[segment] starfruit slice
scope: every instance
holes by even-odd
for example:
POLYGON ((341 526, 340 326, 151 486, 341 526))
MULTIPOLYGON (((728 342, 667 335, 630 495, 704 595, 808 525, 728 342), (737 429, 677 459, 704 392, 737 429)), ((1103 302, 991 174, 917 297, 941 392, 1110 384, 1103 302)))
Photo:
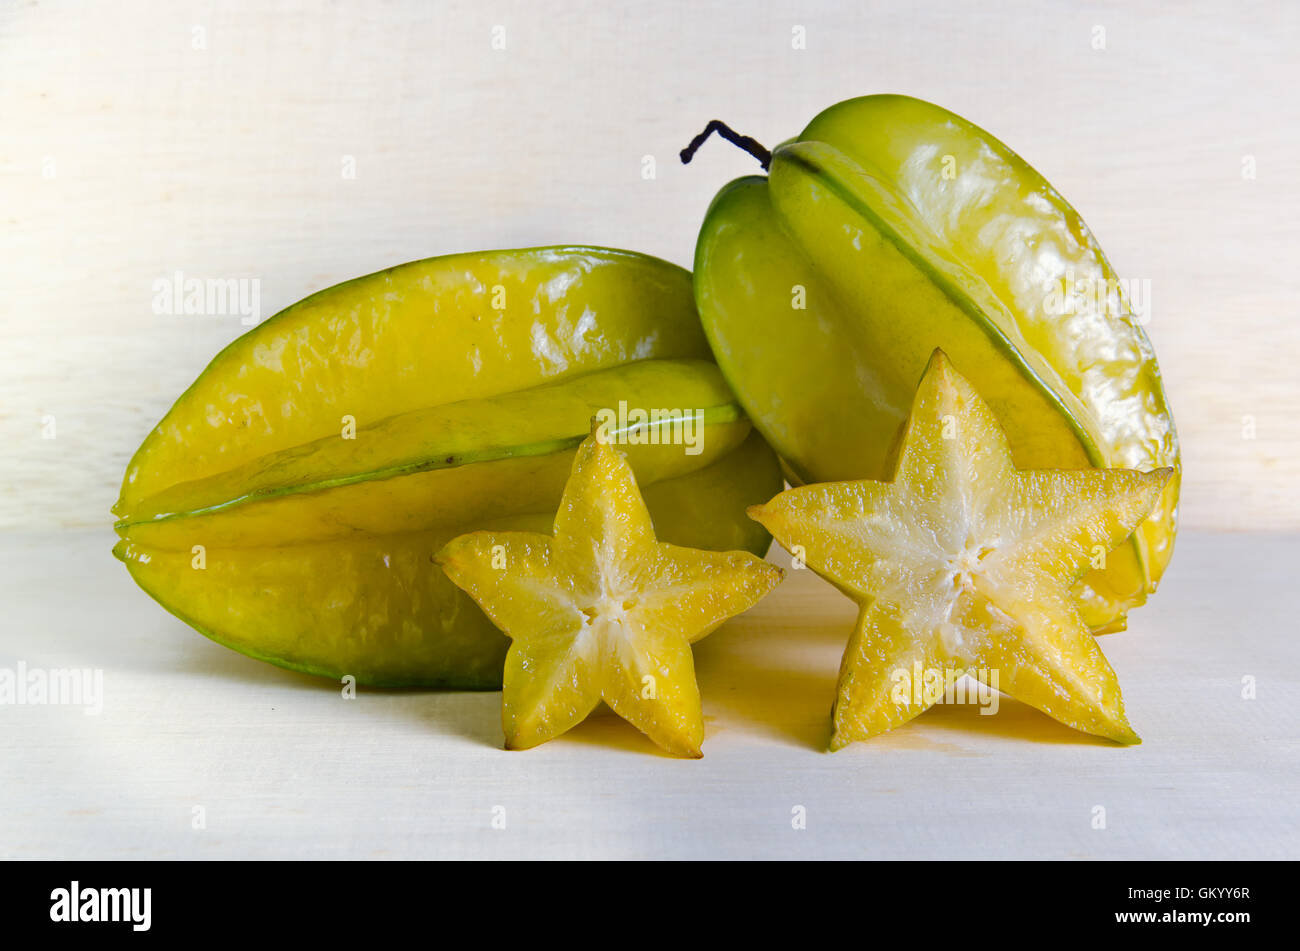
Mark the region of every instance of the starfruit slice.
POLYGON ((758 601, 780 581, 782 570, 748 553, 697 550, 659 542, 630 466, 598 428, 580 446, 550 535, 531 532, 473 532, 452 540, 437 556, 451 580, 470 594, 512 642, 505 664, 502 720, 508 749, 531 748, 568 730, 587 717, 602 701, 667 751, 698 758, 705 730, 690 644, 758 601))
POLYGON ((660 531, 674 541, 708 547, 765 550, 769 537, 744 517, 744 508, 780 489, 777 460, 746 420, 709 356, 694 312, 687 272, 661 261, 625 252, 573 247, 460 255, 415 262, 323 291, 270 319, 230 345, 185 393, 136 453, 122 486, 115 552, 143 588, 170 611, 221 644, 292 669, 386 686, 499 687, 507 642, 431 561, 448 539, 477 527, 542 528, 552 521, 572 460, 594 414, 627 406, 630 449, 660 531), (677 425, 684 442, 662 439, 677 425), (658 422, 636 415, 659 411, 658 422))
POLYGON ((695 260, 696 301, 719 363, 752 419, 788 465, 793 482, 886 477, 890 446, 911 402, 913 387, 934 347, 942 347, 985 397, 1006 429, 1019 468, 1174 467, 1159 504, 1104 570, 1089 570, 1073 592, 1089 624, 1098 632, 1123 628, 1127 610, 1144 602, 1170 561, 1176 525, 1180 452, 1155 356, 1134 306, 1133 286, 1121 282, 1083 219, 1041 175, 989 132, 938 106, 905 96, 880 95, 848 100, 823 111, 797 138, 773 150, 769 175, 733 181, 716 196, 701 230, 695 260))
POLYGON ((785 546, 862 606, 844 655, 834 709, 832 750, 892 729, 919 715, 943 695, 927 688, 968 674, 1033 706, 1073 728, 1124 743, 1140 742, 1126 718, 1118 680, 1068 592, 1078 577, 1123 543, 1156 504, 1173 471, 1167 468, 1146 473, 1122 469, 1016 470, 1008 439, 990 408, 940 352, 935 352, 922 379, 906 424, 893 482, 855 481, 809 485, 788 490, 750 511, 785 546))

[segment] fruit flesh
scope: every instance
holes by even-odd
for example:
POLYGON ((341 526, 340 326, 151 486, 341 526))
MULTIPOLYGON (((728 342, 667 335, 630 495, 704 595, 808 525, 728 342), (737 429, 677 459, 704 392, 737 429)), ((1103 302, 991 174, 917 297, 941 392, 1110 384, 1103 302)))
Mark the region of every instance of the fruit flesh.
POLYGON ((479 531, 453 539, 437 556, 450 578, 478 601, 491 619, 513 640, 504 666, 503 723, 508 749, 530 748, 555 737, 585 719, 602 700, 663 748, 679 755, 698 757, 705 730, 690 644, 763 597, 781 578, 781 570, 746 552, 701 551, 660 542, 629 465, 615 449, 594 433, 580 446, 551 533, 479 531))
MULTIPOLYGON (((801 481, 883 476, 916 379, 932 348, 941 345, 987 397, 1006 426, 1018 465, 1023 467, 1109 465, 1146 469, 1177 464, 1177 442, 1151 348, 1121 294, 1104 308, 1063 315, 1049 312, 1048 287, 1070 275, 1077 284, 1118 281, 1082 220, 1041 177, 992 136, 938 107, 905 97, 879 96, 839 104, 815 119, 799 139, 774 150, 770 177, 733 181, 715 200, 702 229, 696 257, 696 301, 719 363, 754 421, 801 481), (795 287, 804 289, 804 310, 793 307, 795 287)), ((1118 629, 1128 608, 1141 603, 1158 580, 1172 550, 1178 485, 1175 475, 1156 510, 1127 548, 1080 582, 1075 594, 1095 630, 1118 629)))
POLYGON ((378 685, 498 686, 505 642, 428 558, 452 536, 487 524, 537 526, 552 517, 577 446, 588 431, 593 411, 617 406, 700 411, 698 454, 670 441, 626 446, 665 531, 707 547, 765 548, 768 539, 744 518, 744 507, 780 489, 776 458, 743 416, 710 358, 694 309, 689 273, 665 262, 631 253, 589 248, 547 248, 462 255, 416 262, 322 291, 258 326, 223 351, 169 412, 132 459, 117 507, 118 556, 151 597, 216 641, 286 667, 378 685), (669 509, 685 496, 697 500, 689 523, 669 509), (344 416, 355 421, 354 438, 345 438, 344 416))
POLYGON ((1126 743, 1139 742, 1125 716, 1118 683, 1067 591, 1095 557, 1122 543, 1153 507, 1171 473, 1108 469, 1020 471, 1014 467, 1008 439, 972 386, 937 353, 918 389, 892 483, 864 480, 803 486, 789 490, 751 511, 787 548, 798 547, 809 565, 862 605, 844 657, 834 714, 836 749, 901 725, 927 709, 937 698, 920 699, 912 689, 896 690, 914 670, 943 673, 945 679, 970 673, 1074 728, 1126 743))

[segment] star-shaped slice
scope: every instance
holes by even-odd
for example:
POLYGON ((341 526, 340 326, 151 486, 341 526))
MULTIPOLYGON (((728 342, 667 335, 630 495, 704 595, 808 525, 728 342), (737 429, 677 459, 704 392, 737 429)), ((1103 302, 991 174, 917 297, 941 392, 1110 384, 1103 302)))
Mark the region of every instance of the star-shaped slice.
POLYGON ((630 466, 596 427, 579 448, 555 519, 553 536, 527 532, 472 532, 452 540, 436 556, 453 582, 470 594, 512 642, 504 665, 503 718, 507 749, 528 749, 563 733, 586 718, 602 700, 666 751, 698 758, 705 729, 690 645, 731 617, 746 610, 777 586, 782 570, 746 552, 709 552, 658 542, 630 466))
POLYGON ((921 380, 902 439, 894 481, 887 483, 868 480, 810 485, 790 489, 749 511, 785 547, 862 606, 844 655, 834 708, 832 749, 888 731, 923 713, 964 673, 1039 709, 1070 727, 1125 743, 1141 742, 1126 718, 1117 677, 1072 603, 1069 587, 1131 534, 1153 507, 1172 469, 1143 472, 1114 469, 1020 471, 1014 468, 1007 439, 989 407, 937 350, 921 380))

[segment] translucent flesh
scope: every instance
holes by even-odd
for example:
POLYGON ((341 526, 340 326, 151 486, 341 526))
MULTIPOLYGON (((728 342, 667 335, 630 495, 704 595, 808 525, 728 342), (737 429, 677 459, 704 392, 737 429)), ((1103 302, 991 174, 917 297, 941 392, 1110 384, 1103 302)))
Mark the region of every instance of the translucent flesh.
POLYGON ((583 720, 602 701, 665 749, 678 755, 700 756, 704 722, 689 644, 754 603, 779 582, 780 570, 747 552, 703 551, 660 542, 629 465, 614 449, 592 437, 581 446, 555 520, 553 536, 528 532, 474 532, 452 540, 438 556, 451 580, 468 592, 512 642, 504 667, 503 722, 508 748, 527 749, 561 734, 583 720))
POLYGON ((1128 743, 1138 741, 1125 717, 1118 683, 1068 592, 1094 561, 1122 544, 1155 504, 1171 472, 1106 469, 1020 471, 1014 466, 1008 441, 990 409, 940 355, 931 364, 916 395, 892 483, 865 480, 804 486, 788 490, 751 512, 789 550, 796 547, 809 565, 863 605, 844 657, 834 715, 836 748, 893 728, 917 716, 934 701, 918 702, 914 691, 895 692, 900 677, 916 669, 954 674, 996 671, 1000 689, 1076 729, 1128 743))

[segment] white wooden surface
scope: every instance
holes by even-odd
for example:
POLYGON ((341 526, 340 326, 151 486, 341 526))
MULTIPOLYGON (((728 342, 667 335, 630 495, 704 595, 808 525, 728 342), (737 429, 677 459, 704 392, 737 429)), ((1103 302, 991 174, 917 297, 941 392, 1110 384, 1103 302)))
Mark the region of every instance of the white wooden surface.
POLYGON ((107 555, 110 532, 9 534, 0 541, 0 666, 102 668, 104 707, 97 717, 70 706, 0 706, 0 858, 483 857, 1300 858, 1300 640, 1298 636, 1300 535, 1186 534, 1158 599, 1134 615, 1131 631, 1103 638, 1143 745, 1124 749, 1073 732, 1025 706, 1005 700, 995 716, 978 716, 974 707, 937 708, 890 735, 833 754, 823 753, 838 662, 853 616, 852 605, 809 572, 797 572, 757 608, 695 645, 707 723, 702 761, 663 757, 633 729, 609 714, 531 752, 502 751, 498 693, 361 692, 349 701, 330 683, 279 670, 213 644, 158 609, 107 555), (1256 700, 1242 699, 1243 677, 1255 677, 1256 700), (794 807, 806 808, 806 830, 790 826, 794 807), (504 807, 505 829, 493 829, 494 807, 504 807), (193 829, 195 806, 204 808, 205 829, 193 829), (1098 806, 1105 809, 1106 829, 1092 828, 1098 806))
POLYGON ((0 7, 0 527, 102 526, 129 453, 204 363, 242 328, 237 317, 171 317, 153 313, 152 281, 171 276, 259 279, 264 316, 327 284, 419 256, 477 248, 580 241, 638 248, 687 265, 707 201, 726 179, 755 170, 748 158, 715 142, 687 169, 675 153, 712 116, 772 144, 797 132, 819 109, 848 96, 892 90, 934 99, 992 129, 1031 160, 1080 208, 1124 276, 1151 281, 1154 337, 1185 446, 1184 523, 1198 527, 1300 529, 1300 399, 1294 363, 1300 354, 1300 97, 1300 6, 1284 2, 1177 3, 885 2, 712 3, 689 0, 624 3, 122 0, 111 3, 11 0, 0 7), (641 178, 645 155, 656 158, 656 178, 641 178), (795 28, 803 28, 807 48, 792 49, 795 28), (1257 177, 1242 178, 1248 156, 1257 177))

